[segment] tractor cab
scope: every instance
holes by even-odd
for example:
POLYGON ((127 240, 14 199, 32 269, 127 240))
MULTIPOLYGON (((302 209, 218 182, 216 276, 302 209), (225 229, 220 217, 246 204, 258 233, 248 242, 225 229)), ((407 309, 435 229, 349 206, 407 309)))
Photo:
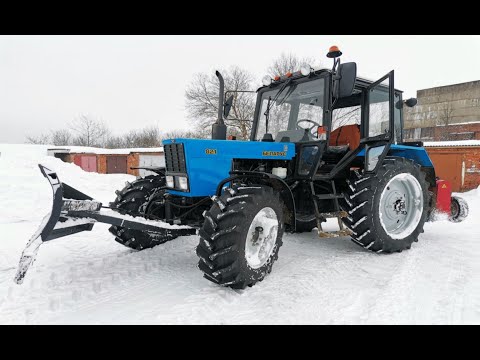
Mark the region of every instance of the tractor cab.
POLYGON ((367 146, 376 147, 375 155, 387 153, 389 144, 402 144, 402 91, 394 89, 393 71, 376 81, 367 80, 356 76, 356 63, 340 64, 339 57, 342 53, 336 48, 328 52, 335 61, 332 69, 313 70, 308 64, 296 73, 289 73, 271 80, 268 76, 263 79, 264 86, 258 89, 258 97, 250 141, 279 142, 291 142, 296 144, 297 153, 301 160, 299 164, 319 164, 315 169, 311 169, 303 165, 297 175, 304 176, 327 174, 334 176, 342 169, 336 165, 351 162, 344 160, 355 158, 367 146))

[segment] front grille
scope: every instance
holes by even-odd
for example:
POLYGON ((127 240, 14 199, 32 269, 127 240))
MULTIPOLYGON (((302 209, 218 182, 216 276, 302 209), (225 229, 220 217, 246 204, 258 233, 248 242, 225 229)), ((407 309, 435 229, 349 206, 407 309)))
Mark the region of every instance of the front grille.
POLYGON ((179 143, 171 143, 173 144, 168 144, 164 146, 166 169, 167 172, 178 173, 186 173, 186 164, 185 157, 184 148, 183 144, 179 143))

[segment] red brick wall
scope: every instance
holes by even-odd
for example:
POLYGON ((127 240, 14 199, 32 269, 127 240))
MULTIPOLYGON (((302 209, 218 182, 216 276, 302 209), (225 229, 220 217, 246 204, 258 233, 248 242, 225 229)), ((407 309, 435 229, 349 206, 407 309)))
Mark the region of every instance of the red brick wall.
POLYGON ((139 165, 139 154, 137 153, 130 153, 127 158, 127 173, 136 176, 140 175, 139 174, 139 170, 137 169, 132 170, 131 167, 138 167, 139 165))
POLYGON ((106 155, 97 154, 97 172, 102 174, 106 174, 106 155))
MULTIPOLYGON (((460 182, 461 191, 466 191, 477 188, 480 184, 480 146, 473 146, 471 147, 427 147, 426 149, 429 154, 442 154, 455 156, 455 154, 459 154, 465 169, 464 175, 463 186, 460 182)), ((457 175, 461 180, 461 173, 457 175)), ((460 166, 460 173, 462 170, 462 166, 460 166)))
POLYGON ((477 188, 480 184, 480 147, 476 147, 466 151, 464 155, 465 167, 465 181, 464 186, 465 190, 477 188))

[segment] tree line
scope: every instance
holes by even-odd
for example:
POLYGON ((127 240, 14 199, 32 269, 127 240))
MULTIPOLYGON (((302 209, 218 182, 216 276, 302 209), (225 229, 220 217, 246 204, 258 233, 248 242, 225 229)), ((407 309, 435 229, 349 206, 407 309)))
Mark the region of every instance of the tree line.
MULTIPOLYGON (((180 129, 167 132, 163 132, 156 126, 149 126, 136 130, 129 131, 122 135, 114 135, 104 122, 96 119, 89 115, 83 114, 73 120, 66 128, 54 130, 37 136, 27 136, 26 141, 33 144, 50 144, 58 146, 67 146, 71 145, 110 148, 154 147, 161 146, 164 139, 183 137, 184 138, 209 138, 211 134, 211 126, 217 119, 218 109, 219 83, 215 74, 197 73, 193 77, 185 92, 185 105, 189 122, 193 131, 180 129)), ((255 91, 258 86, 258 82, 251 72, 238 66, 233 66, 228 69, 220 69, 225 81, 225 91, 230 91, 230 95, 234 95, 232 107, 229 115, 225 122, 228 127, 229 135, 235 135, 239 139, 247 140, 250 134, 255 108, 256 96, 255 91), (254 91, 252 93, 237 91, 254 91)), ((267 73, 273 78, 277 75, 298 71, 303 64, 308 64, 314 67, 320 65, 312 58, 300 58, 292 54, 282 53, 279 57, 275 58, 267 69, 267 73)))
POLYGON ((35 136, 27 136, 26 141, 31 144, 46 144, 58 146, 82 146, 106 148, 140 148, 158 147, 162 145, 162 140, 174 138, 197 138, 201 136, 193 131, 177 130, 163 132, 156 126, 149 126, 136 130, 131 130, 121 135, 113 135, 111 131, 103 121, 97 120, 88 115, 81 115, 70 123, 67 128, 55 130, 35 136))

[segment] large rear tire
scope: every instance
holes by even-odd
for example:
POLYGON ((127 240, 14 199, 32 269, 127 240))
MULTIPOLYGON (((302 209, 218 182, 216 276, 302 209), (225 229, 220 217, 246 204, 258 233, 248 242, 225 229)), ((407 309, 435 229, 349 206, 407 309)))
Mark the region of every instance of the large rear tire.
POLYGON ((340 203, 348 213, 347 217, 343 219, 345 224, 353 233, 351 239, 357 244, 371 251, 388 253, 399 252, 410 248, 412 243, 418 241, 418 237, 423 230, 430 204, 428 189, 428 184, 425 179, 425 173, 421 171, 420 166, 412 161, 404 158, 391 157, 386 158, 376 174, 363 174, 357 171, 352 172, 352 176, 347 180, 348 186, 344 200, 340 203))
POLYGON ((205 222, 199 231, 200 241, 196 251, 200 259, 198 265, 205 278, 217 284, 237 289, 243 289, 248 286, 252 286, 259 281, 263 280, 266 275, 271 272, 273 264, 278 258, 278 251, 282 244, 282 238, 284 230, 282 202, 279 198, 279 194, 270 187, 258 185, 228 188, 220 197, 216 198, 210 210, 205 213, 205 222))
MULTIPOLYGON (((147 205, 152 195, 158 196, 160 192, 165 192, 159 189, 165 186, 165 176, 150 175, 144 178, 141 178, 131 183, 127 183, 125 187, 120 191, 116 191, 117 197, 114 202, 110 203, 110 207, 114 210, 120 213, 135 216, 139 214, 145 214, 147 205)), ((165 237, 160 237, 150 233, 139 230, 129 229, 117 226, 111 226, 108 231, 115 236, 116 241, 123 245, 136 250, 142 250, 147 248, 151 248, 155 246, 176 238, 175 236, 165 237)))

